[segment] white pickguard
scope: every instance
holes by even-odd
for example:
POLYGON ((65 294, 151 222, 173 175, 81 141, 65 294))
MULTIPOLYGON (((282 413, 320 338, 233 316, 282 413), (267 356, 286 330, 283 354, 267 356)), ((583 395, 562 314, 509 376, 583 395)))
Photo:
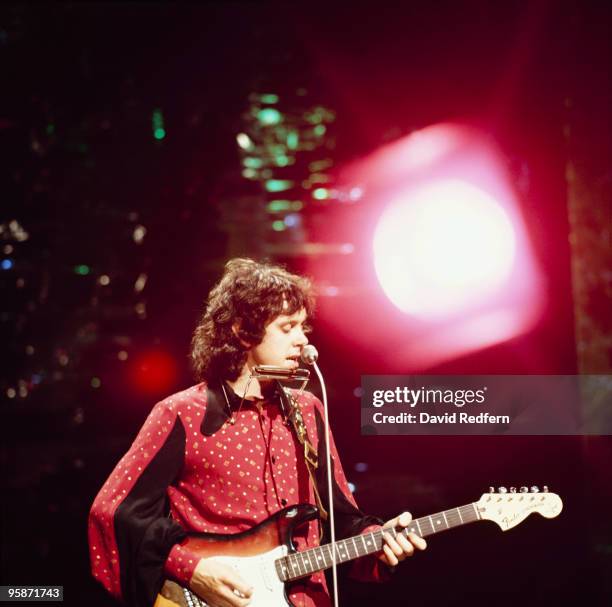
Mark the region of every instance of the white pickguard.
POLYGON ((236 571, 247 584, 253 588, 253 593, 248 607, 286 607, 288 603, 285 597, 284 584, 279 578, 273 561, 287 555, 287 546, 281 545, 267 552, 251 557, 215 556, 210 559, 230 567, 236 571))

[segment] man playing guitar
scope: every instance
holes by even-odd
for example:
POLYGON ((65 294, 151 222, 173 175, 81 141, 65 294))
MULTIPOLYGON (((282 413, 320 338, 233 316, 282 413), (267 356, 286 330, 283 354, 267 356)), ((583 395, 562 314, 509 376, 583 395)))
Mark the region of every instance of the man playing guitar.
MULTIPOLYGON (((311 282, 278 267, 241 258, 229 261, 220 282, 212 289, 193 337, 191 359, 199 383, 156 404, 133 443, 105 483, 92 505, 89 523, 89 541, 93 575, 113 595, 136 607, 152 607, 166 579, 175 581, 213 607, 244 607, 252 601, 253 590, 237 570, 213 558, 203 558, 191 550, 186 538, 190 533, 238 534, 251 529, 290 506, 317 502, 323 511, 329 510, 322 403, 309 392, 290 391, 300 408, 309 439, 317 453, 316 474, 311 475, 306 464, 303 449, 283 407, 282 389, 276 382, 253 378, 253 369, 261 364, 295 371, 303 347, 307 344, 308 318, 315 308, 311 282)), ((331 452, 336 538, 341 539, 379 529, 382 521, 360 512, 350 491, 332 437, 331 452)), ((385 580, 391 567, 427 545, 416 533, 384 535, 383 551, 353 562, 351 575, 362 580, 385 580)), ((331 604, 324 574, 319 570, 292 583, 285 592, 292 605, 323 607, 331 604)), ((311 520, 296 529, 293 538, 298 552, 318 546, 322 535, 329 536, 327 520, 311 520)), ((412 516, 405 512, 383 525, 394 528, 408 527, 412 516)))

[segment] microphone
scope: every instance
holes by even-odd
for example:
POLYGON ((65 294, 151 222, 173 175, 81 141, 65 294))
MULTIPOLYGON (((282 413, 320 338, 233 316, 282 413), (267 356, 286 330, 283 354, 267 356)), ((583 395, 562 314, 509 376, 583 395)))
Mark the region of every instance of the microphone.
POLYGON ((303 362, 308 365, 313 365, 317 361, 318 357, 318 351, 314 346, 309 344, 310 345, 305 345, 302 349, 300 357, 303 362))

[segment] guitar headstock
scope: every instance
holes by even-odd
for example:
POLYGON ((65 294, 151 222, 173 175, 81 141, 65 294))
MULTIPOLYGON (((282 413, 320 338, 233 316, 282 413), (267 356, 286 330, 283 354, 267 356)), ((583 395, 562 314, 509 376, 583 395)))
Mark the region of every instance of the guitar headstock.
POLYGON ((491 486, 489 493, 485 493, 476 504, 479 513, 482 519, 494 521, 505 531, 519 524, 531 514, 537 512, 546 518, 553 518, 559 515, 563 506, 561 498, 556 494, 549 492, 546 485, 541 492, 538 487, 534 486, 530 489, 522 486, 518 492, 513 486, 509 491, 504 487, 500 487, 497 491, 491 486))

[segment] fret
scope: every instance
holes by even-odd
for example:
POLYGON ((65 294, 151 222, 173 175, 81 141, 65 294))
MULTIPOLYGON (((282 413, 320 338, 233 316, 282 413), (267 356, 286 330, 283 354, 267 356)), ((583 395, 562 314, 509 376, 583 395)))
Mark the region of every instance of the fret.
POLYGON ((332 552, 332 545, 327 543, 326 547, 327 551, 327 555, 329 562, 327 563, 327 567, 332 567, 334 560, 332 552))
POLYGON ((347 557, 345 560, 348 561, 355 559, 358 555, 352 549, 352 544, 350 538, 347 538, 347 540, 345 540, 345 545, 347 557))
POLYGON ((297 555, 292 555, 292 557, 297 568, 299 576, 303 575, 302 574, 302 571, 301 571, 299 559, 297 555))
POLYGON ((420 526, 419 521, 419 519, 416 519, 415 522, 417 526, 419 533, 420 536, 423 537, 423 533, 420 526))
POLYGON ((288 563, 290 564, 291 568, 292 577, 297 577, 295 572, 295 568, 293 556, 291 555, 287 557, 288 563))
POLYGON ((364 554, 368 554, 368 550, 367 545, 365 541, 364 535, 360 535, 359 538, 360 536, 363 546, 364 550, 364 554))
POLYGON ((302 552, 306 559, 306 563, 305 563, 307 570, 308 573, 312 573, 317 570, 316 561, 313 563, 312 557, 313 555, 313 549, 308 549, 302 552))
POLYGON ((343 563, 346 559, 346 552, 343 548, 343 542, 337 542, 336 545, 337 550, 339 555, 338 562, 343 563), (345 553, 343 555, 342 551, 343 552, 345 553))
POLYGON ((459 508, 456 508, 458 514, 462 524, 463 524, 464 520, 463 522, 463 516, 462 518, 461 512, 459 508))
POLYGON ((352 541, 351 537, 344 539, 344 543, 348 558, 347 560, 351 560, 355 558, 356 558, 357 554, 353 552, 351 547, 352 541))
POLYGON ((311 573, 315 571, 316 571, 317 565, 316 560, 315 558, 314 564, 312 558, 314 555, 314 550, 309 548, 306 552, 308 561, 309 563, 311 573))
POLYGON ((316 547, 309 550, 309 560, 311 563, 313 573, 314 571, 322 569, 322 560, 320 554, 320 548, 316 547), (314 566, 312 564, 314 556, 314 566))
POLYGON ((442 517, 441 519, 439 513, 435 515, 438 518, 434 519, 435 523, 434 528, 434 532, 438 532, 442 530, 441 527, 442 521, 442 517))
POLYGON ((447 519, 446 514, 444 511, 442 513, 448 530, 449 527, 450 529, 450 526, 447 519))
POLYGON ((370 538, 367 542, 367 544, 369 547, 369 552, 373 552, 376 551, 376 540, 374 532, 370 532, 369 534, 370 538))
POLYGON ((476 519, 477 520, 481 519, 480 513, 478 511, 475 503, 472 503, 471 505, 475 511, 476 519))
POLYGON ((433 531, 432 529, 428 529, 427 526, 428 524, 430 527, 430 524, 426 518, 421 518, 420 520, 419 518, 420 527, 422 531, 422 536, 424 537, 430 535, 433 531))
POLYGON ((329 552, 328 545, 326 545, 321 548, 321 555, 323 559, 323 562, 326 568, 330 567, 331 565, 330 554, 329 552))
POLYGON ((326 567, 326 564, 323 551, 320 547, 313 550, 315 554, 318 569, 322 569, 326 567))
POLYGON ((306 560, 306 551, 302 551, 304 552, 297 553, 301 555, 301 559, 304 566, 304 569, 306 573, 310 573, 312 571, 309 571, 309 564, 306 560))

